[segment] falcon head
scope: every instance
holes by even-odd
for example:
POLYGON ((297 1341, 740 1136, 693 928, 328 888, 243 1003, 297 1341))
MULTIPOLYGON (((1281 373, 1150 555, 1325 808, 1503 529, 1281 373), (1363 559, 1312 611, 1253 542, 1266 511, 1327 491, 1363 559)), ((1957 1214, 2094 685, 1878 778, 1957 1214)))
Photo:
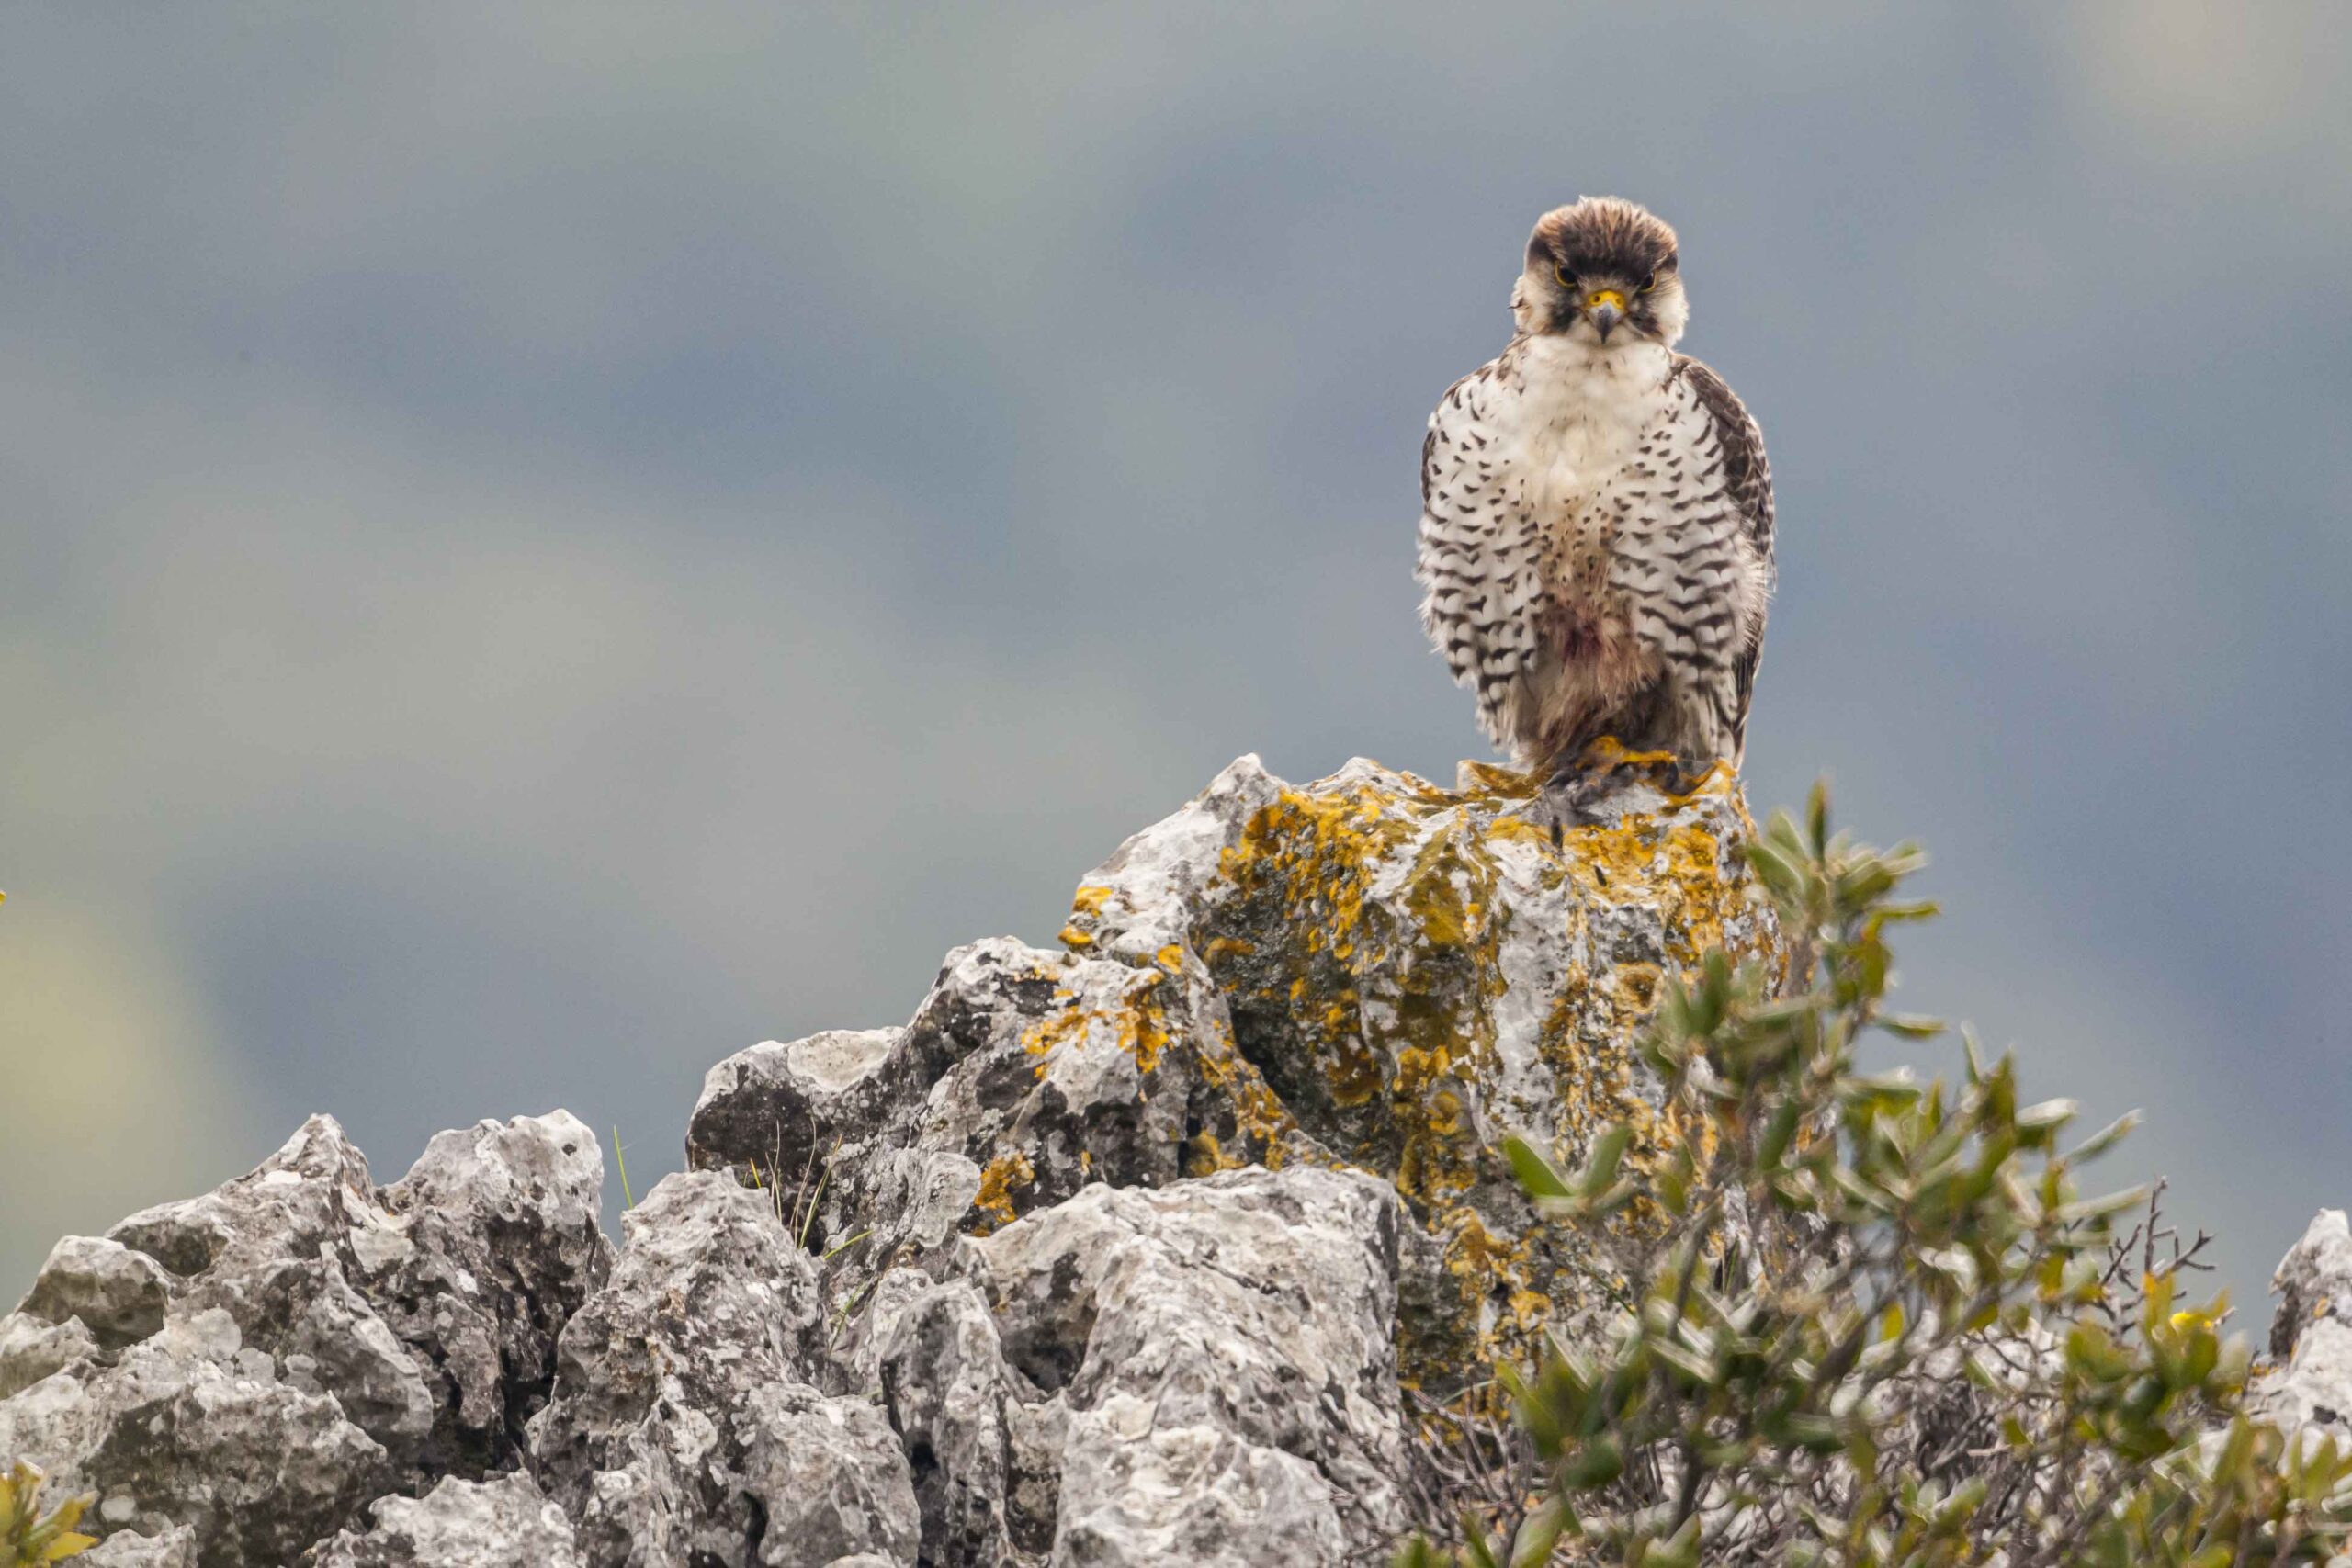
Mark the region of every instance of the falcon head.
POLYGON ((1512 302, 1520 331, 1532 334, 1554 334, 1590 344, 1648 340, 1670 348, 1687 326, 1688 305, 1679 276, 1678 244, 1674 229, 1639 205, 1617 197, 1588 197, 1544 215, 1535 225, 1527 245, 1525 269, 1514 288, 1512 302))

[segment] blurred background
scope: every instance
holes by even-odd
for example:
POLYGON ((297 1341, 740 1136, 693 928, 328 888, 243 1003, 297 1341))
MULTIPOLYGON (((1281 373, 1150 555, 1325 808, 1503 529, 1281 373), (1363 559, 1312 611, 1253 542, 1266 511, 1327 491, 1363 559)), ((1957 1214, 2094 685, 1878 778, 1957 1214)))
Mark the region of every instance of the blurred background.
POLYGON ((2352 474, 2352 53, 2331 6, 1598 7, 9 7, 0 13, 0 1265, 5 1306, 54 1238, 246 1170, 315 1109, 337 1114, 390 1180, 435 1129, 563 1105, 625 1142, 637 1190, 673 1167, 705 1067, 758 1039, 903 1020, 954 943, 1000 931, 1048 942, 1080 874, 1245 750, 1303 780, 1362 753, 1442 779, 1484 746, 1415 626, 1411 566, 1422 421, 1444 387, 1505 342, 1507 291, 1534 216, 1583 192, 1634 196, 1679 226, 1695 319, 1685 346, 1723 370, 1762 421, 1779 488, 1781 580, 1752 728, 1748 789, 1759 812, 1832 773, 1842 819, 1875 839, 1923 838, 1949 918, 1907 940, 1905 1006, 1961 1015, 2026 1052, 2029 1089, 2149 1114, 2108 1176, 2171 1175, 2177 1217, 2208 1226, 2257 1334, 2267 1271, 2317 1206, 2352 1203, 2352 847, 2346 827, 2352 474))

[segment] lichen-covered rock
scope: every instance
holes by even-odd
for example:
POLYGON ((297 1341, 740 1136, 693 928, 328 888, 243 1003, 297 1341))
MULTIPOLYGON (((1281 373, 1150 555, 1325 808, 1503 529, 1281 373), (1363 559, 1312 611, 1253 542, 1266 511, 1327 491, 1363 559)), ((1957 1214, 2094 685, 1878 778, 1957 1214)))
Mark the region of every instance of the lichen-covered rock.
MULTIPOLYGON (((1314 784, 1290 786, 1244 757, 1182 812, 1132 838, 1080 887, 1065 943, 1137 964, 1171 944, 1202 959, 1226 1001, 1236 1044, 1316 1149, 1391 1178, 1436 1246, 1446 1287, 1406 1317, 1407 1370, 1439 1388, 1512 1350, 1541 1320, 1568 1321, 1611 1297, 1615 1270, 1537 1222, 1497 1151, 1507 1134, 1528 1135, 1573 1163, 1595 1131, 1618 1121, 1634 1124, 1636 1168, 1672 1144, 1633 1043, 1666 980, 1713 947, 1770 958, 1777 935, 1736 845, 1752 830, 1732 778, 1720 769, 1688 796, 1668 796, 1631 772, 1596 825, 1570 831, 1559 846, 1526 818, 1532 788, 1518 775, 1465 763, 1459 789, 1445 790, 1361 760, 1314 784)), ((1205 1164, 1234 1163, 1226 1150, 1204 1148, 1205 1164)))
POLYGON ((1000 937, 956 950, 909 1026, 898 1032, 822 1035, 787 1046, 766 1044, 713 1068, 689 1129, 688 1159, 700 1168, 731 1167, 785 1193, 811 1247, 822 1253, 860 1236, 859 1264, 870 1272, 938 1245, 952 1228, 983 1231, 1072 1195, 1087 1184, 1161 1185, 1186 1173, 1202 1141, 1278 1160, 1274 1139, 1308 1147, 1234 1045, 1223 999, 1204 965, 1174 947, 1142 966, 1038 949, 1000 937))
POLYGON ((2340 1446, 2352 1441, 2352 1227, 2344 1210, 2321 1211, 2277 1269, 2272 1285, 2279 1299, 2269 1338, 2270 1363, 2253 1382, 2254 1407, 2288 1430, 2309 1429, 2314 1437, 2333 1437, 2340 1446))
POLYGON ((605 1285, 572 1317, 560 1338, 553 1395, 528 1432, 535 1473, 573 1519, 582 1553, 597 1564, 706 1563, 717 1568, 813 1562, 870 1551, 911 1562, 917 1532, 915 1502, 905 1460, 879 1412, 862 1399, 825 1397, 809 1382, 825 1350, 815 1269, 766 1195, 715 1174, 684 1172, 666 1178, 625 1218, 626 1243, 605 1285))
POLYGON ((382 1498, 371 1506, 372 1527, 363 1532, 347 1530, 317 1547, 306 1562, 313 1568, 581 1568, 572 1531, 564 1512, 542 1495, 527 1475, 509 1472, 481 1483, 449 1476, 421 1500, 398 1495, 382 1498))
POLYGON ((1632 1121, 1637 1166, 1673 1145, 1632 1043, 1667 978, 1714 944, 1770 958, 1776 940, 1735 847, 1747 820, 1727 776, 1668 797, 1628 770, 1601 822, 1553 841, 1527 821, 1524 781, 1473 767, 1453 791, 1360 761, 1317 784, 1289 785, 1246 758, 1085 879, 1057 951, 999 937, 956 950, 905 1026, 761 1044, 710 1069, 687 1134, 688 1165, 628 1213, 618 1256, 596 1229, 602 1154, 585 1127, 563 1113, 441 1134, 402 1180, 379 1189, 334 1122, 319 1117, 252 1175, 61 1247, 18 1313, 0 1321, 0 1453, 40 1462, 64 1490, 98 1491, 99 1562, 221 1563, 940 1564, 1346 1563, 1381 1560, 1408 1520, 1398 1491, 1409 1445, 1399 1381, 1443 1396, 1523 1348, 1529 1334, 1615 1303, 1610 1259, 1537 1223, 1493 1151, 1506 1133, 1528 1134, 1573 1161, 1600 1125, 1632 1121))
MULTIPOLYGON (((883 1391, 913 1463, 928 1551, 1013 1561, 1124 1518, 1114 1499, 1232 1440, 1250 1447, 1247 1473, 1269 1499, 1331 1491, 1357 1500, 1297 1538, 1363 1549, 1395 1511, 1392 1467, 1228 1425, 1206 1450, 1157 1434, 1140 1446, 1102 1440, 1115 1398, 1080 1404, 1073 1380, 1095 1327, 1016 1308, 992 1286, 985 1318, 967 1286, 996 1235, 1086 1211, 1102 1188, 1176 1193, 1222 1171, 1356 1168, 1382 1178, 1404 1201, 1387 1252, 1386 1349, 1412 1382, 1440 1395, 1478 1380, 1547 1322, 1566 1327, 1614 1304, 1620 1282, 1609 1258, 1537 1220, 1496 1150, 1513 1132, 1547 1143, 1567 1162, 1608 1122, 1634 1122, 1636 1168, 1674 1143, 1633 1043, 1668 978, 1715 945, 1770 959, 1777 938, 1736 844, 1751 829, 1731 778, 1719 772, 1685 797, 1661 794, 1630 761, 1600 822, 1553 840, 1526 818, 1532 791, 1517 775, 1470 766, 1453 791, 1360 761, 1318 783, 1295 787, 1244 757, 1182 810, 1131 839, 1081 884, 1057 953, 1000 937, 955 951, 906 1027, 766 1043, 711 1069, 688 1134, 688 1160, 766 1190, 818 1265, 827 1314, 841 1320, 827 1386, 883 1391), (1067 1470, 1035 1479, 1066 1423, 1065 1451, 1102 1480, 1080 1486, 1089 1524, 1073 1536, 1067 1470)), ((1150 1317, 1147 1294, 1120 1299, 1120 1323, 1150 1317)), ((1206 1508, 1170 1513, 1166 1529, 1202 1529, 1206 1508)), ((1120 1529, 1177 1551, 1137 1514, 1120 1529)), ((1091 1314, 1093 1294, 1065 1282, 1064 1306, 1091 1314)), ((1308 1551, 1285 1536, 1246 1551, 1308 1551)))

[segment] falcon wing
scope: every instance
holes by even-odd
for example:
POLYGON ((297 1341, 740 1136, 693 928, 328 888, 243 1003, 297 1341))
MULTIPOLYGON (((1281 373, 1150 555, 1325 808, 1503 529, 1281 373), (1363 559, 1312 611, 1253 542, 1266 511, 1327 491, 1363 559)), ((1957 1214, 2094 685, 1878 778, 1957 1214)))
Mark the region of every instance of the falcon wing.
MULTIPOLYGON (((1747 537, 1765 571, 1768 586, 1775 575, 1773 534, 1775 514, 1770 472, 1759 427, 1735 392, 1718 374, 1698 360, 1678 355, 1678 370, 1688 378, 1709 419, 1719 448, 1725 493, 1741 517, 1747 537)), ((1754 635, 1738 655, 1734 669, 1737 693, 1733 725, 1735 747, 1744 747, 1744 731, 1761 649, 1762 622, 1759 616, 1754 635)))
POLYGON ((1498 371, 1498 359, 1454 383, 1430 417, 1423 448, 1417 579, 1427 592, 1420 609, 1422 622, 1458 684, 1476 687, 1481 728, 1498 743, 1508 743, 1510 705, 1520 674, 1532 664, 1542 587, 1538 566, 1539 542, 1520 502, 1518 479, 1498 438, 1498 402, 1518 393, 1498 371))

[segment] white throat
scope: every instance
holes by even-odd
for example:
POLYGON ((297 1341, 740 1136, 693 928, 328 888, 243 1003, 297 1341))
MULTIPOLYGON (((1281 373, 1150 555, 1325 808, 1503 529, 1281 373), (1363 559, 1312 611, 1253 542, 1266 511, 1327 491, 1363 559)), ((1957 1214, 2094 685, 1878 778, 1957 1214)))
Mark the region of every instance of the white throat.
POLYGON ((1653 340, 1628 336, 1603 345, 1587 328, 1573 334, 1545 334, 1527 339, 1521 430, 1529 503, 1537 517, 1579 518, 1611 481, 1635 461, 1643 433, 1659 417, 1671 366, 1670 351, 1653 340))

